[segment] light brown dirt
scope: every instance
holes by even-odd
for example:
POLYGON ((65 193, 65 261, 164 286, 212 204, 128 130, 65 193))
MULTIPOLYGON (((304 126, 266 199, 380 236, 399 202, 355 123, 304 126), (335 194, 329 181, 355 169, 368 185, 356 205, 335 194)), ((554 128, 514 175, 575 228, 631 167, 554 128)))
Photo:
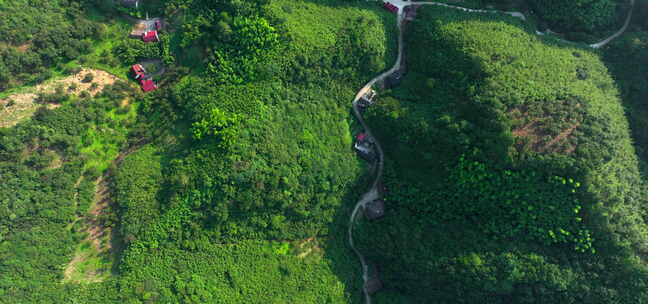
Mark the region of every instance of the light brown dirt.
MULTIPOLYGON (((575 124, 563 131, 544 146, 539 149, 542 153, 543 152, 548 150, 557 143, 565 139, 571 135, 577 128, 580 124, 575 124)), ((576 148, 571 146, 566 150, 574 152, 572 151, 576 148)))
MULTIPOLYGON (((101 92, 105 86, 115 83, 119 78, 102 70, 90 69, 84 68, 79 73, 60 79, 52 81, 33 87, 27 92, 14 94, 0 100, 0 128, 5 127, 11 127, 23 120, 31 117, 39 105, 34 102, 38 96, 38 93, 54 93, 56 87, 61 85, 68 94, 78 96, 82 91, 86 90, 93 96, 101 92), (91 83, 85 83, 81 81, 88 73, 93 74, 94 77, 91 83), (67 90, 71 84, 76 84, 77 88, 73 90, 67 90), (96 83, 98 88, 91 90, 92 83, 96 83), (11 106, 7 106, 11 100, 16 104, 11 106)), ((50 104, 46 106, 51 109, 61 106, 56 104, 50 104)))
POLYGON ((144 34, 148 27, 147 27, 146 23, 140 22, 141 23, 136 23, 133 27, 133 28, 130 34, 132 36, 140 36, 144 34))
POLYGON ((16 47, 17 50, 24 53, 25 52, 32 46, 32 42, 30 41, 28 41, 16 47))
POLYGON ((319 242, 315 237, 311 237, 300 241, 297 241, 296 246, 298 248, 297 251, 299 252, 296 256, 299 258, 305 258, 311 255, 321 254, 322 250, 320 246, 319 247, 319 242))

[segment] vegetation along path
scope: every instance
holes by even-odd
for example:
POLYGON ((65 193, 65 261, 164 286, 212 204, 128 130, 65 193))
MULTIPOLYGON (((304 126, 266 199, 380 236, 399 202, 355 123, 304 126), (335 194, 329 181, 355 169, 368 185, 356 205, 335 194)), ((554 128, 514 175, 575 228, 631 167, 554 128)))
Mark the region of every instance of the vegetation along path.
MULTIPOLYGON (((367 203, 379 198, 378 186, 381 178, 384 165, 384 156, 382 148, 379 142, 373 135, 370 129, 365 122, 358 108, 358 102, 362 96, 371 90, 372 86, 400 69, 402 61, 404 45, 402 31, 402 22, 404 18, 403 9, 408 6, 417 5, 434 5, 476 13, 503 13, 526 21, 525 15, 520 12, 508 12, 493 10, 470 9, 458 6, 435 2, 422 2, 410 3, 409 1, 397 0, 386 1, 399 8, 398 9, 397 17, 398 35, 398 52, 397 59, 393 67, 379 75, 371 80, 361 88, 355 97, 352 104, 354 114, 364 129, 366 134, 374 140, 376 150, 378 155, 377 160, 376 176, 370 188, 355 205, 350 218, 348 232, 349 244, 351 248, 357 256, 362 266, 364 284, 362 289, 365 299, 365 303, 370 304, 371 298, 366 288, 369 277, 369 269, 364 255, 355 247, 353 239, 353 225, 360 209, 364 208, 367 203)), ((630 0, 631 7, 628 15, 622 28, 611 36, 597 43, 588 46, 592 48, 600 48, 624 33, 628 26, 634 9, 635 0, 630 0)), ((535 31, 538 35, 544 35, 544 33, 535 31)))

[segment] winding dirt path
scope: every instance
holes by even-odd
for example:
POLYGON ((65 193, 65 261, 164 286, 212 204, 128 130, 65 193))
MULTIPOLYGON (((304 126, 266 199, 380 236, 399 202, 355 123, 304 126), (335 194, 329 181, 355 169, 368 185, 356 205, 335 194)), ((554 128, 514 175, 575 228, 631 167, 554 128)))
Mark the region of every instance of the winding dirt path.
MULTIPOLYGON (((397 59, 393 67, 372 79, 359 90, 352 103, 354 116, 356 117, 364 129, 366 134, 374 140, 374 144, 378 154, 376 175, 374 181, 369 189, 356 204, 349 220, 348 237, 350 246, 358 258, 362 266, 363 287, 362 290, 366 304, 371 304, 371 297, 368 292, 366 286, 370 278, 368 274, 369 270, 365 257, 355 246, 353 238, 353 227, 359 212, 367 203, 379 198, 378 185, 382 177, 382 173, 384 165, 384 155, 383 150, 379 142, 373 135, 372 131, 365 122, 358 108, 358 102, 362 96, 368 92, 376 82, 381 81, 401 68, 404 47, 403 38, 403 30, 402 23, 404 19, 403 11, 405 7, 409 6, 430 5, 440 6, 472 13, 497 13, 506 14, 520 19, 526 21, 525 15, 520 12, 509 12, 494 10, 471 9, 458 6, 435 2, 412 2, 400 0, 389 0, 385 2, 388 2, 399 8, 397 15, 398 37, 398 52, 397 59)), ((635 0, 630 0, 631 9, 622 28, 611 36, 597 43, 589 45, 589 47, 596 49, 601 47, 623 34, 627 28, 630 22, 634 8, 635 0)), ((544 35, 546 34, 536 30, 536 35, 544 35)))
POLYGON ((360 251, 355 247, 353 239, 353 226, 358 214, 359 210, 364 207, 367 203, 379 198, 378 185, 381 179, 384 163, 384 154, 380 144, 373 135, 370 129, 365 122, 358 108, 358 102, 363 95, 368 92, 375 83, 384 79, 398 70, 402 64, 403 44, 402 25, 403 17, 402 10, 400 8, 397 16, 398 36, 398 52, 397 59, 393 67, 369 81, 356 95, 353 101, 353 113, 360 123, 369 137, 374 139, 374 144, 378 153, 376 176, 373 183, 369 189, 356 204, 350 218, 348 232, 349 244, 351 248, 357 256, 361 263, 363 275, 363 286, 362 290, 367 304, 371 304, 371 298, 366 288, 366 284, 369 279, 368 273, 369 269, 366 260, 360 251))
MULTIPOLYGON (((520 12, 511 12, 495 10, 470 9, 458 6, 435 2, 417 2, 411 3, 400 0, 390 0, 389 2, 396 5, 396 3, 400 4, 399 9, 411 5, 433 5, 446 7, 448 8, 461 10, 466 12, 479 13, 500 13, 505 14, 522 19, 525 22, 526 18, 524 14, 520 12)), ((631 20, 635 4, 635 0, 630 0, 630 10, 622 27, 616 32, 602 41, 588 45, 590 47, 596 49, 600 48, 608 44, 608 43, 622 35, 627 29, 631 20)), ((536 34, 541 35, 547 34, 536 30, 536 34)), ((573 42, 561 39, 563 41, 573 43, 573 42)), ((549 29, 547 33, 553 33, 549 29)))
POLYGON ((601 47, 604 46, 624 33, 629 25, 632 18, 633 13, 635 5, 635 0, 630 0, 630 10, 622 28, 618 31, 609 37, 597 43, 596 43, 589 45, 591 47, 596 49, 601 47))

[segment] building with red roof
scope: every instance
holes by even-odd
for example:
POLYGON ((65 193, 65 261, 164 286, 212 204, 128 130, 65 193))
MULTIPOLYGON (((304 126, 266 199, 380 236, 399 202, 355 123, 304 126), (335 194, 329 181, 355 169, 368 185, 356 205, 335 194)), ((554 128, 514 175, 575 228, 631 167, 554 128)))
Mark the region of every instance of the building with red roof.
POLYGON ((150 31, 146 31, 142 36, 142 40, 145 42, 155 42, 159 41, 159 39, 158 32, 154 30, 150 31))
POLYGON ((157 85, 150 79, 141 79, 140 82, 141 87, 144 92, 149 92, 157 89, 157 85))
POLYGON ((399 9, 399 8, 392 4, 388 2, 384 2, 383 7, 393 13, 398 13, 399 9))
POLYGON ((134 79, 138 80, 144 78, 146 72, 144 68, 141 64, 136 64, 131 67, 131 72, 133 73, 134 77, 134 79))
POLYGON ((366 138, 367 135, 364 133, 360 133, 356 136, 356 140, 360 142, 363 142, 366 138))

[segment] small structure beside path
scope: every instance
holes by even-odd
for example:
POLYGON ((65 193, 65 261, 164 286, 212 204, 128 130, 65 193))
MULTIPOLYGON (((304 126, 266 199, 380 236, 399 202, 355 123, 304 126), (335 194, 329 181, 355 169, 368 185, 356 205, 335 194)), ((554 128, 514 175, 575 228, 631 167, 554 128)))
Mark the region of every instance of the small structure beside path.
POLYGON ((146 71, 142 65, 140 64, 136 64, 131 67, 131 71, 133 75, 134 79, 139 80, 139 79, 143 79, 145 76, 146 71))
POLYGON ((385 213, 385 204, 383 199, 377 199, 375 200, 370 202, 366 204, 365 203, 364 210, 363 210, 366 218, 369 220, 375 220, 383 217, 385 213))
POLYGON ((355 149, 359 156, 366 160, 371 162, 376 159, 376 155, 373 146, 373 140, 370 136, 365 133, 361 133, 356 136, 356 141, 354 145, 354 149, 355 149))
POLYGON ((159 40, 159 36, 157 31, 156 30, 152 30, 150 31, 146 31, 141 37, 142 41, 145 42, 158 42, 159 40))
POLYGON ((157 89, 158 88, 156 84, 150 79, 141 79, 140 82, 141 87, 144 92, 149 92, 157 89))
POLYGON ((374 103, 374 99, 376 96, 376 92, 373 90, 369 90, 368 92, 363 95, 362 96, 358 101, 357 103, 360 109, 364 110, 368 107, 374 103))
MULTIPOLYGON (((131 72, 132 76, 135 80, 139 81, 141 89, 145 92, 149 92, 157 89, 158 88, 155 82, 151 79, 155 74, 147 74, 146 70, 143 64, 136 64, 131 67, 131 72)), ((159 72, 165 72, 162 68, 159 72)))
POLYGON ((148 32, 154 31, 156 34, 164 28, 164 23, 163 19, 159 18, 149 18, 151 19, 143 20, 139 19, 134 22, 136 22, 130 34, 130 37, 135 38, 142 39, 144 35, 148 32))
POLYGON ((399 9, 398 7, 394 5, 389 2, 384 2, 383 5, 384 8, 393 13, 397 14, 399 13, 399 9))
POLYGON ((364 289, 369 295, 374 294, 379 291, 383 288, 383 283, 380 278, 378 269, 376 265, 372 263, 368 262, 367 269, 368 267, 368 274, 369 278, 365 281, 364 285, 364 289))

